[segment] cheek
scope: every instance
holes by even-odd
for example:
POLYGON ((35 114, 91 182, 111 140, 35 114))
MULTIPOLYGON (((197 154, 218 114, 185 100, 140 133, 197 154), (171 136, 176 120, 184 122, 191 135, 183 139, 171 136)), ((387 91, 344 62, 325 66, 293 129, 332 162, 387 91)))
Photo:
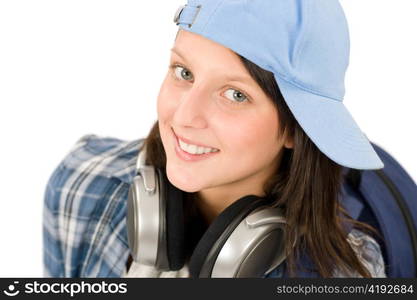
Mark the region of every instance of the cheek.
POLYGON ((167 84, 167 79, 165 79, 161 86, 157 99, 157 109, 158 119, 163 122, 169 120, 173 113, 175 109, 175 99, 177 99, 177 95, 175 94, 175 90, 169 87, 169 84, 167 84))
POLYGON ((223 142, 226 147, 237 156, 244 157, 253 157, 257 158, 261 157, 270 158, 277 154, 279 149, 278 128, 278 120, 276 115, 269 113, 264 114, 252 114, 243 118, 237 118, 228 122, 228 123, 218 127, 217 131, 221 133, 223 142))

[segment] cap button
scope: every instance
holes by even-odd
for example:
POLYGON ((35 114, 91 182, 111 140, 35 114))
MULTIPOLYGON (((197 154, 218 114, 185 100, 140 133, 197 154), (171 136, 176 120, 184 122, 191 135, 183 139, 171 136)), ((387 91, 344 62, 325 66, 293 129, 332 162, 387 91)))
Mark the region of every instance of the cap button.
POLYGON ((174 20, 173 20, 176 25, 180 24, 179 23, 179 19, 181 14, 183 10, 186 6, 187 5, 180 5, 176 12, 174 16, 174 20))

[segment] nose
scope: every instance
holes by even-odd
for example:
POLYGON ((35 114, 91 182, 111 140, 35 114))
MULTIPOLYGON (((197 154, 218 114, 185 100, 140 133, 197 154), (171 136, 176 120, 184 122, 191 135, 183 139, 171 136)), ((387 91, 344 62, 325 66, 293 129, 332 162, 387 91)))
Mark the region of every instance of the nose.
POLYGON ((190 127, 195 128, 202 129, 207 127, 207 122, 206 115, 209 110, 209 94, 206 89, 202 86, 198 86, 194 84, 191 88, 184 92, 176 108, 173 118, 173 122, 175 126, 182 127, 190 127))

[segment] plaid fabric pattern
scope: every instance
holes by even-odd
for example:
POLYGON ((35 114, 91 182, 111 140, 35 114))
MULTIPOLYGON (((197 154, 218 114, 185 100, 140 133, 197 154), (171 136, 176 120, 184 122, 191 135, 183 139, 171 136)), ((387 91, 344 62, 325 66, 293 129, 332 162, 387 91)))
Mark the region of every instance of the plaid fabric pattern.
MULTIPOLYGON (((43 219, 43 261, 44 269, 43 273, 45 277, 83 277, 87 278, 106 277, 122 277, 129 254, 126 221, 126 207, 129 187, 134 175, 138 152, 142 146, 144 139, 129 141, 89 134, 82 137, 77 141, 52 173, 47 183, 44 196, 43 219)), ((358 231, 353 230, 349 235, 351 244, 361 245, 358 255, 375 277, 385 277, 384 265, 379 245, 370 237, 358 231)), ((264 277, 282 277, 282 271, 280 266, 264 277)), ((335 277, 357 277, 353 274, 344 274, 335 272, 335 277)))

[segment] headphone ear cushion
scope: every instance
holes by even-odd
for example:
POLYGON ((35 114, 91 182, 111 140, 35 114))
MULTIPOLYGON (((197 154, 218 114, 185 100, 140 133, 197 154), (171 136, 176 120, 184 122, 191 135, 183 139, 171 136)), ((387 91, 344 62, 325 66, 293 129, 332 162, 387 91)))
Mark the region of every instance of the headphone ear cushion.
POLYGON ((165 228, 167 247, 167 256, 170 270, 178 270, 182 268, 185 262, 185 242, 183 200, 184 202, 184 192, 178 189, 170 183, 164 170, 157 169, 161 183, 164 187, 164 192, 161 196, 164 198, 160 200, 165 202, 166 208, 165 228))
POLYGON ((248 195, 237 200, 221 212, 213 221, 203 235, 194 250, 189 263, 190 274, 192 278, 205 277, 211 277, 211 271, 216 260, 217 256, 227 239, 233 231, 239 224, 250 212, 259 207, 266 204, 265 199, 254 195, 248 195), (228 232, 229 234, 224 235, 224 239, 220 240, 221 235, 228 232))

